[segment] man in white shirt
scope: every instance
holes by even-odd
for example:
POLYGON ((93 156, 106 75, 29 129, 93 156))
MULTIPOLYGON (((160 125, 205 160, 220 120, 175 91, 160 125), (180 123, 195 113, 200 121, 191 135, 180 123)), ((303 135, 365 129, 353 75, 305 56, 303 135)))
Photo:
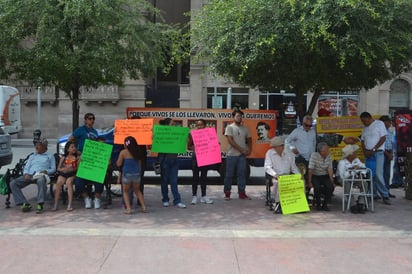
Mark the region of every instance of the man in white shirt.
POLYGON ((278 181, 278 177, 282 175, 295 174, 299 174, 300 172, 295 163, 295 157, 289 153, 284 150, 284 143, 283 138, 278 136, 271 140, 271 148, 266 152, 264 166, 265 172, 272 177, 273 189, 275 204, 275 213, 281 213, 281 210, 279 202, 278 181))
POLYGON ((388 189, 386 188, 383 176, 384 160, 384 153, 385 143, 387 132, 386 128, 383 122, 379 120, 374 120, 369 112, 364 112, 359 116, 364 126, 361 137, 361 143, 362 147, 366 160, 366 166, 371 169, 374 175, 374 195, 377 199, 377 193, 379 193, 382 197, 384 204, 389 205, 391 204, 389 197, 388 189))
POLYGON ((236 171, 238 190, 239 199, 246 199, 250 200, 245 191, 246 185, 246 178, 247 162, 246 157, 251 154, 252 146, 252 141, 250 132, 248 128, 242 125, 243 112, 237 109, 232 112, 233 123, 227 126, 225 130, 225 135, 228 142, 228 147, 226 161, 226 169, 224 183, 224 188, 225 200, 230 200, 232 181, 236 171))

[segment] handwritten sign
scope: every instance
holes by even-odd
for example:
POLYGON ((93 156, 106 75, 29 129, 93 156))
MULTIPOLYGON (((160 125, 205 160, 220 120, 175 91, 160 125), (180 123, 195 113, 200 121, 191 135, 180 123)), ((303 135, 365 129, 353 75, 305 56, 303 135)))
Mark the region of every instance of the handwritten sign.
POLYGON ((112 149, 112 145, 87 139, 86 138, 81 158, 80 164, 76 176, 85 179, 89 180, 103 184, 111 155, 112 149))
POLYGON ((192 130, 191 133, 195 149, 197 164, 199 167, 214 164, 221 162, 221 154, 220 147, 216 131, 214 128, 203 128, 205 129, 192 130))
POLYGON ((301 212, 306 212, 310 210, 307 201, 305 193, 304 183, 301 179, 301 174, 295 174, 293 175, 287 175, 279 176, 279 196, 283 214, 289 214, 301 212))
POLYGON ((153 132, 153 137, 152 150, 153 152, 168 153, 185 153, 186 151, 187 140, 189 132, 189 128, 185 127, 168 126, 158 125, 154 125, 153 132))
POLYGON ((117 144, 124 144, 124 139, 128 136, 133 136, 136 140, 139 145, 148 145, 152 144, 152 139, 153 119, 131 119, 129 120, 115 120, 115 124, 114 143, 117 144))

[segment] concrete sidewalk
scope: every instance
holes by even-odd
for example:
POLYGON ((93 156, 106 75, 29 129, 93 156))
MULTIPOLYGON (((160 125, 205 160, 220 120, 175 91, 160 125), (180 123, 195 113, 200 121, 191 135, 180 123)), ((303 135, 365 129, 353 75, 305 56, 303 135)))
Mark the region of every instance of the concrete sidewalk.
MULTIPOLYGON (((238 200, 235 194, 230 202, 223 200, 222 186, 208 186, 208 194, 215 202, 211 205, 202 204, 190 205, 191 186, 180 186, 179 190, 188 208, 162 207, 160 199, 160 189, 158 185, 146 185, 145 198, 149 213, 145 214, 138 211, 132 215, 125 215, 120 207, 121 199, 116 197, 108 210, 84 210, 82 201, 75 201, 73 212, 67 212, 63 208, 56 212, 48 211, 37 216, 34 212, 24 213, 14 206, 10 209, 0 208, 0 239, 2 263, 0 267, 0 273, 191 273, 333 273, 412 273, 412 201, 403 198, 404 192, 400 189, 390 190, 397 196, 388 207, 378 200, 375 205, 375 213, 355 214, 341 212, 341 187, 336 188, 330 212, 317 211, 288 215, 275 215, 264 206, 264 186, 247 186, 247 193, 253 200, 238 200)), ((34 205, 36 186, 29 186, 25 192, 34 205)), ((0 205, 4 205, 4 196, 0 196, 0 205)), ((49 201, 45 208, 50 208, 53 202, 49 201)))

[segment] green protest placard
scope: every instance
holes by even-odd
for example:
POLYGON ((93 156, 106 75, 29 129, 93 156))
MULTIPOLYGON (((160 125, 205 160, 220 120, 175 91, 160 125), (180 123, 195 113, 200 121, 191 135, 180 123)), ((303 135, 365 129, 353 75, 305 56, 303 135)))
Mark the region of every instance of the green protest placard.
POLYGON ((301 179, 301 174, 294 174, 292 175, 286 175, 280 176, 278 181, 279 185, 279 196, 283 214, 289 214, 301 212, 306 212, 310 210, 305 193, 304 183, 301 179))
POLYGON ((169 153, 186 153, 187 141, 189 132, 189 128, 185 127, 169 126, 158 125, 154 125, 153 132, 152 152, 169 153))
POLYGON ((96 182, 103 184, 110 159, 112 150, 112 145, 87 139, 85 142, 81 158, 80 164, 76 174, 78 177, 96 182))

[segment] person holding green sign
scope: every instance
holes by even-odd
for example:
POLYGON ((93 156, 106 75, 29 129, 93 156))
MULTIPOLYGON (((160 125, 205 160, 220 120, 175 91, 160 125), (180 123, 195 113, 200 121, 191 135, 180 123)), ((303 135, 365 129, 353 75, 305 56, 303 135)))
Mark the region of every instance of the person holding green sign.
POLYGON ((284 141, 282 137, 279 136, 272 139, 271 140, 270 144, 272 148, 267 151, 265 157, 264 167, 266 174, 270 176, 273 184, 273 189, 275 205, 274 207, 275 213, 282 213, 281 208, 279 196, 279 191, 278 182, 279 176, 283 175, 294 174, 300 174, 300 170, 298 168, 295 163, 295 156, 288 152, 284 148, 284 141))
MULTIPOLYGON (((160 162, 161 170, 161 185, 162 201, 164 208, 169 206, 168 188, 168 184, 170 183, 170 187, 174 198, 173 203, 176 206, 180 208, 186 208, 186 205, 181 201, 181 197, 178 190, 178 172, 179 168, 178 164, 177 153, 159 153, 158 158, 160 162)), ((174 126, 175 124, 173 120, 169 118, 160 121, 160 125, 174 126)))

